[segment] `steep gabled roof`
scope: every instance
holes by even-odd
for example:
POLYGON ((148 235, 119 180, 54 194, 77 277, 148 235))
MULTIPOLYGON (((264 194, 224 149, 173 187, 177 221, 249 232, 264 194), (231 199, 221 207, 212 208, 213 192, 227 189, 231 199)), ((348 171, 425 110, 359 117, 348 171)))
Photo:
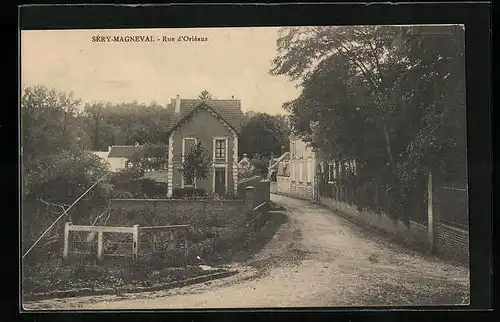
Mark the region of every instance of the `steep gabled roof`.
POLYGON ((141 151, 142 146, 118 146, 114 145, 116 146, 111 146, 111 148, 109 152, 107 157, 110 158, 125 158, 129 159, 130 158, 137 152, 141 151))
POLYGON ((175 106, 175 99, 172 99, 170 104, 167 107, 167 111, 170 121, 168 132, 169 133, 193 115, 201 108, 208 108, 216 116, 226 123, 239 134, 241 130, 241 118, 243 114, 241 110, 241 102, 238 100, 211 100, 204 101, 200 99, 180 99, 180 110, 178 114, 174 112, 175 106))
POLYGON ((246 157, 244 157, 237 163, 240 164, 240 165, 244 163, 250 164, 250 160, 249 158, 245 156, 246 157))

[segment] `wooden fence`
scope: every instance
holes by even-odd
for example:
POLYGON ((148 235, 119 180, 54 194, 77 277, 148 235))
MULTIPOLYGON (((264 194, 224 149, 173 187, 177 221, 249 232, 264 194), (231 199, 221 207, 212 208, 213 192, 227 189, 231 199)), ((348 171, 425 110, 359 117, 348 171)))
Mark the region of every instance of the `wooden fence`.
POLYGON ((64 230, 64 240, 63 257, 66 261, 70 254, 77 255, 96 255, 97 260, 102 260, 105 256, 116 257, 131 257, 136 261, 140 255, 144 255, 167 251, 172 251, 182 245, 186 253, 188 252, 188 241, 187 237, 189 230, 189 225, 175 225, 163 226, 141 227, 137 225, 130 227, 85 226, 81 225, 74 225, 67 221, 64 230), (88 233, 86 237, 82 239, 69 238, 79 232, 84 232, 88 233), (115 238, 110 237, 111 234, 123 236, 118 242, 115 238), (119 247, 125 248, 125 252, 118 252, 119 247), (111 252, 106 252, 107 247, 114 250, 111 252), (97 234, 97 247, 95 247, 95 238, 97 234), (83 244, 85 247, 74 247, 83 244))
POLYGON ((468 229, 469 224, 468 201, 468 190, 466 184, 459 186, 455 184, 446 183, 435 188, 434 193, 436 196, 436 200, 439 204, 440 212, 440 216, 439 220, 446 224, 463 229, 468 229))

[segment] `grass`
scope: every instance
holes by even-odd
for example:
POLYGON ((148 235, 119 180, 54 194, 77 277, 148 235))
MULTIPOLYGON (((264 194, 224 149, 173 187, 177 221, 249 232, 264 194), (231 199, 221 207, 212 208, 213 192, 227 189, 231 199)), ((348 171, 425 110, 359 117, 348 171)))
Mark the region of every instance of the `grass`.
POLYGON ((369 263, 375 264, 379 262, 379 254, 374 253, 370 255, 368 259, 371 262, 369 263))
POLYGON ((88 262, 65 264, 61 260, 57 260, 32 266, 25 266, 23 270, 23 275, 22 288, 23 294, 42 293, 57 291, 62 291, 86 288, 94 289, 103 288, 115 288, 125 286, 151 286, 157 284, 172 282, 199 276, 206 275, 214 272, 207 272, 196 266, 176 267, 155 267, 149 263, 143 263, 135 264, 130 262, 118 261, 108 261, 99 265, 88 262))
POLYGON ((214 273, 214 271, 204 271, 196 265, 202 264, 214 266, 237 261, 244 261, 262 249, 274 235, 287 218, 283 213, 266 213, 256 220, 250 220, 231 225, 217 225, 193 231, 190 242, 189 256, 185 256, 183 250, 140 257, 139 263, 135 264, 126 260, 106 259, 97 266, 89 260, 81 260, 65 263, 57 256, 43 262, 24 262, 22 289, 24 294, 71 290, 82 288, 109 288, 127 286, 149 286, 162 283, 167 283, 204 275, 214 273), (201 257, 202 261, 196 260, 197 255, 201 257))

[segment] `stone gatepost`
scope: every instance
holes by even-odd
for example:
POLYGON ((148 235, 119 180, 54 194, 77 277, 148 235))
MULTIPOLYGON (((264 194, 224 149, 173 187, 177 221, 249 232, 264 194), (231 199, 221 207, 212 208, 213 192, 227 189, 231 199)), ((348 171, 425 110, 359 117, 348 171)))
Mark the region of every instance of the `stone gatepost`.
POLYGON ((244 190, 244 201, 245 199, 244 206, 245 212, 250 212, 256 205, 255 206, 256 193, 256 189, 252 186, 246 186, 244 190))

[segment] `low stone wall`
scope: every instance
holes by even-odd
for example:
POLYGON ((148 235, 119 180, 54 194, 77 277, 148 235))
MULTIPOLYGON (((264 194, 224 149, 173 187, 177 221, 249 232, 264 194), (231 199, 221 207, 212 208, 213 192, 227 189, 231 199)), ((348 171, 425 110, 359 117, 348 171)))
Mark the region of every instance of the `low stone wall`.
POLYGON ((311 201, 315 199, 313 195, 314 191, 312 185, 299 185, 294 183, 290 184, 288 177, 278 177, 276 189, 273 193, 292 197, 311 201))
POLYGON ((395 221, 385 214, 378 214, 367 211, 359 211, 356 206, 334 200, 333 199, 321 198, 320 202, 327 207, 340 213, 362 226, 367 226, 398 237, 407 244, 413 246, 418 245, 424 248, 429 248, 429 241, 426 227, 411 220, 408 228, 401 221, 395 221))
POLYGON ((286 194, 290 193, 290 177, 278 176, 277 175, 276 189, 276 193, 282 193, 286 194))
POLYGON ((255 206, 256 206, 264 202, 269 202, 270 200, 270 187, 271 181, 266 179, 262 180, 254 185, 255 191, 255 206))
POLYGON ((312 185, 299 185, 295 183, 292 183, 290 189, 289 195, 296 196, 300 198, 309 200, 313 200, 313 196, 314 190, 312 185))
POLYGON ((263 180, 264 179, 260 176, 254 176, 248 178, 242 179, 239 181, 238 186, 239 191, 243 191, 247 186, 253 186, 263 180))
POLYGON ((109 205, 111 211, 115 213, 137 211, 144 211, 153 213, 157 216, 169 217, 181 213, 189 214, 207 217, 218 215, 233 216, 238 216, 245 213, 245 200, 195 200, 161 199, 112 199, 109 205))
POLYGON ((436 226, 436 250, 437 254, 443 257, 455 259, 465 263, 469 263, 469 231, 455 227, 438 222, 436 226))
POLYGON ((270 180, 261 180, 258 182, 253 181, 254 184, 245 188, 243 192, 244 197, 241 199, 223 199, 219 200, 211 199, 111 199, 109 205, 109 210, 115 214, 144 211, 166 218, 176 216, 182 214, 187 217, 192 216, 215 217, 230 217, 234 218, 243 216, 257 206, 270 200, 270 180))

